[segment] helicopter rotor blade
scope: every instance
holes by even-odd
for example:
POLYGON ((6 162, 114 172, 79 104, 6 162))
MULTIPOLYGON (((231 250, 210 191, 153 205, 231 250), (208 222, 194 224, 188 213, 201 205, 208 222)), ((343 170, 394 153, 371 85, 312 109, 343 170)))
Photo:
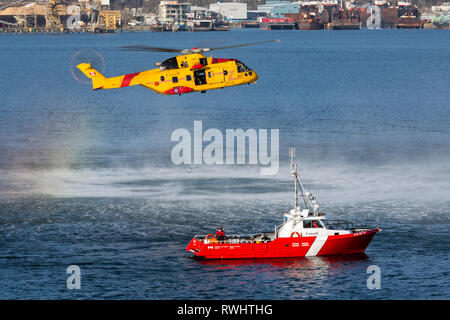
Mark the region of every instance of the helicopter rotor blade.
POLYGON ((211 48, 200 48, 182 49, 166 48, 149 46, 139 45, 132 45, 122 46, 118 48, 128 51, 144 51, 161 52, 184 53, 188 54, 189 53, 193 53, 208 52, 214 50, 219 50, 233 48, 242 47, 272 42, 278 42, 281 40, 275 39, 271 39, 273 40, 268 40, 250 43, 235 45, 219 47, 211 48))
POLYGON ((256 42, 243 44, 227 46, 211 48, 205 48, 210 50, 207 51, 218 50, 233 48, 242 47, 248 46, 255 45, 272 42, 280 42, 280 40, 276 39, 271 39, 273 40, 268 40, 256 42))
POLYGON ((157 47, 138 45, 126 45, 128 46, 123 46, 119 47, 120 49, 128 51, 144 51, 163 52, 178 52, 178 53, 187 51, 185 49, 181 50, 179 49, 167 48, 157 47))

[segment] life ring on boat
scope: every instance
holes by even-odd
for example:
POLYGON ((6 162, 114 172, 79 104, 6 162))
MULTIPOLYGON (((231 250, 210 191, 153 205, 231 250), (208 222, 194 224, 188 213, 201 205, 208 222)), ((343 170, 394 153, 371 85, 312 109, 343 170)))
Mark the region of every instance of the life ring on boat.
POLYGON ((297 235, 297 237, 301 237, 301 234, 297 232, 292 232, 290 236, 290 237, 294 237, 294 235, 297 235))
POLYGON ((218 242, 215 236, 211 234, 207 234, 209 235, 206 235, 205 240, 208 240, 208 243, 212 244, 217 243, 218 243, 218 242))

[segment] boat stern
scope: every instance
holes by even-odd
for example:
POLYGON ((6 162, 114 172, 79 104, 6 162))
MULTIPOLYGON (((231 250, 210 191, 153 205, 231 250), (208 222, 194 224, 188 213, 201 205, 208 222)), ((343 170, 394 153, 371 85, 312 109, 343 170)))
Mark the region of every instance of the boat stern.
POLYGON ((195 238, 193 238, 189 243, 186 249, 186 251, 193 253, 194 255, 199 256, 199 254, 202 248, 204 247, 205 243, 195 238))

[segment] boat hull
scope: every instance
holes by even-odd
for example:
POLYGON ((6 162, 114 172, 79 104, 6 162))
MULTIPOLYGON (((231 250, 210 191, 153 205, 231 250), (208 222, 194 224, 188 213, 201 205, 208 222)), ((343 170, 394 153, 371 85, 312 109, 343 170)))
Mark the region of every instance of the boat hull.
POLYGON ((380 230, 378 229, 370 229, 350 234, 338 235, 331 235, 325 238, 316 236, 295 237, 285 238, 278 238, 272 241, 264 243, 251 242, 247 243, 206 243, 197 239, 192 239, 186 249, 197 257, 207 259, 230 259, 253 258, 280 258, 331 255, 352 254, 363 253, 376 233, 380 230))
POLYGON ((333 23, 332 26, 332 30, 360 30, 361 28, 361 23, 333 23))
POLYGON ((318 22, 304 22, 300 21, 299 23, 298 21, 298 26, 299 30, 320 30, 324 29, 324 25, 322 23, 318 22))

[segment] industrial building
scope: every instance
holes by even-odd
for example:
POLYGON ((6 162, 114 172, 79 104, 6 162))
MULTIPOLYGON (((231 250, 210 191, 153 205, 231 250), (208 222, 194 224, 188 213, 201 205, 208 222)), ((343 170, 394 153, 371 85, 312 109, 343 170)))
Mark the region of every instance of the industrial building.
POLYGON ((426 28, 437 29, 435 28, 444 29, 450 29, 450 2, 445 2, 438 6, 432 6, 430 10, 424 10, 421 15, 421 18, 428 22, 423 26, 426 28))
POLYGON ((77 32, 81 31, 98 32, 114 32, 121 24, 121 15, 120 11, 110 10, 110 5, 109 0, 81 0, 76 2, 65 0, 49 0, 33 2, 20 1, 4 3, 0 8, 0 27, 3 31, 6 29, 11 31, 26 32, 44 31, 51 32, 77 32))
POLYGON ((450 2, 445 2, 438 6, 432 6, 432 11, 438 13, 442 13, 449 14, 450 12, 450 2))
POLYGON ((227 20, 246 20, 247 18, 247 3, 227 2, 223 2, 225 3, 217 2, 219 3, 210 4, 210 11, 211 11, 215 12, 223 17, 226 17, 227 20))
POLYGON ((252 10, 248 10, 247 13, 247 19, 250 20, 255 20, 255 21, 259 18, 263 18, 267 17, 267 13, 264 11, 252 10))
POLYGON ((161 1, 159 5, 159 20, 162 24, 179 25, 185 25, 187 20, 187 16, 190 11, 191 3, 181 3, 177 1, 161 1))
POLYGON ((297 2, 283 1, 265 1, 267 2, 263 5, 259 5, 256 10, 259 12, 265 12, 267 17, 278 18, 284 18, 286 13, 298 13, 299 11, 300 6, 301 2, 297 2))

